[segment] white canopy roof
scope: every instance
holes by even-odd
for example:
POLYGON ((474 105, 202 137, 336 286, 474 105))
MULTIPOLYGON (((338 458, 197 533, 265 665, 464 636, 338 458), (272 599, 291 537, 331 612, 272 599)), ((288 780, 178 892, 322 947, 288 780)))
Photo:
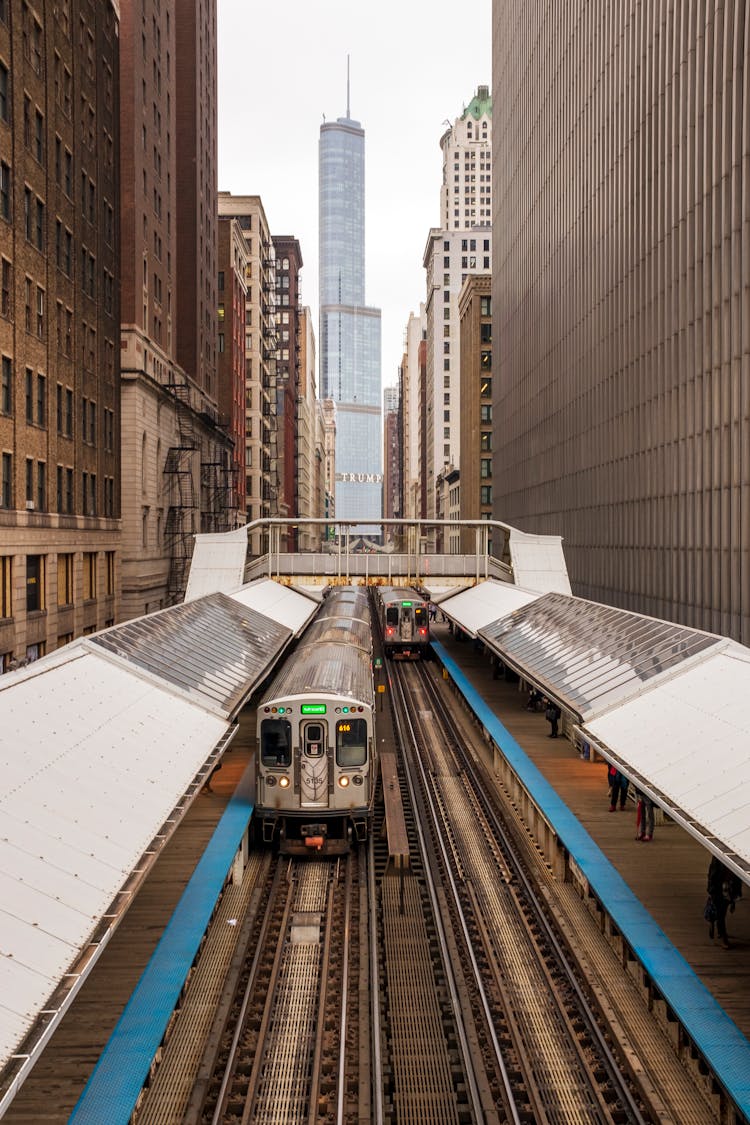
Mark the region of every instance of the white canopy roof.
MULTIPOLYGON (((217 593, 85 637, 18 671, 0 677, 0 987, 0 1112, 30 1068, 117 924, 134 891, 198 791, 200 785, 234 733, 233 719, 256 684, 264 678, 292 637, 291 628, 239 601, 217 593)), ((292 593, 293 598, 315 611, 315 603, 292 593)))
POLYGON ((441 611, 471 636, 475 636, 481 628, 536 600, 540 594, 503 582, 492 579, 488 580, 441 601, 440 605, 441 611))
POLYGON ((506 663, 562 706, 588 740, 702 843, 736 871, 744 881, 750 882, 750 708, 750 650, 720 636, 554 592, 538 595, 490 580, 444 601, 440 608, 466 632, 476 635, 506 663))
POLYGON ((39 662, 17 674, 0 678, 0 770, 3 777, 0 814, 0 1067, 7 1063, 68 971, 73 973, 71 987, 76 988, 76 966, 93 933, 173 808, 179 803, 229 726, 228 721, 169 689, 137 675, 81 642, 68 646, 62 664, 39 662))
POLYGON ((529 534, 510 528, 509 547, 515 585, 542 593, 553 592, 571 595, 571 587, 562 546, 562 538, 558 536, 529 534))
POLYGON ((184 601, 188 602, 214 592, 230 592, 242 586, 247 552, 247 530, 244 526, 232 531, 196 535, 184 601))
POLYGON ((259 579, 235 591, 229 595, 232 599, 287 627, 297 636, 301 632, 319 608, 320 602, 270 579, 259 579))
POLYGON ((584 729, 606 748, 605 753, 691 833, 748 881, 750 870, 750 709, 750 650, 729 641, 724 648, 708 650, 703 659, 588 722, 584 729))

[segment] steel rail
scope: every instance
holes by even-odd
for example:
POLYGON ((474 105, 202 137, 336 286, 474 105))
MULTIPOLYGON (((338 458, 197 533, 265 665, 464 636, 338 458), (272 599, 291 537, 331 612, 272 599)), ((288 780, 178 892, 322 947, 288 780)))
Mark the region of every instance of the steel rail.
MULTIPOLYGON (((455 1016, 464 1069, 470 1092, 473 1111, 477 1122, 485 1119, 485 1113, 472 1059, 460 1000, 437 893, 433 864, 420 818, 416 815, 415 824, 423 860, 425 877, 440 943, 441 953, 455 1016)), ((472 947, 466 920, 463 914, 441 833, 437 832, 436 836, 459 916, 474 975, 474 983, 479 994, 488 1032, 492 1040, 496 1063, 505 1091, 511 1120, 516 1125, 521 1125, 522 1119, 517 1110, 510 1080, 495 1031, 489 1004, 472 947)), ((396 675, 389 673, 394 698, 393 685, 397 687, 400 707, 394 707, 394 719, 402 745, 417 748, 416 732, 408 708, 401 674, 396 675), (401 720, 408 729, 408 739, 401 720)), ((438 816, 424 766, 417 752, 414 756, 421 779, 424 795, 433 824, 437 824, 438 816)), ((415 783, 406 754, 403 754, 405 774, 411 800, 415 810, 419 807, 415 783)))
MULTIPOLYGON (((474 798, 482 809, 490 827, 503 851, 503 857, 522 886, 533 908, 536 920, 541 927, 563 971, 566 982, 574 992, 588 1030, 601 1053, 610 1080, 638 1125, 648 1125, 650 1118, 644 1117, 618 1064, 582 987, 575 971, 548 918, 542 902, 518 856, 511 838, 486 793, 488 779, 483 768, 478 765, 467 751, 461 738, 454 738, 453 753, 465 776, 471 783, 474 798), (482 784, 475 784, 478 776, 482 784)), ((434 681, 427 670, 422 668, 419 673, 427 685, 429 694, 444 723, 455 733, 456 727, 434 681)))
POLYGON ((225 1119, 226 1103, 235 1069, 235 1064, 246 1017, 256 980, 266 936, 270 925, 271 905, 277 892, 281 877, 281 863, 276 868, 268 903, 257 943, 249 976, 238 1015, 212 1120, 212 1125, 220 1125, 225 1119))

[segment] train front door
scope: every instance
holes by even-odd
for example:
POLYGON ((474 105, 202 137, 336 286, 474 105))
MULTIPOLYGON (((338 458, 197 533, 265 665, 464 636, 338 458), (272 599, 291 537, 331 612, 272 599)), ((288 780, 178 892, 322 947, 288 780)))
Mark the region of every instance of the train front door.
POLYGON ((318 721, 306 721, 302 728, 302 743, 300 769, 300 805, 306 808, 325 808, 329 805, 328 790, 328 775, 329 767, 325 735, 325 725, 318 721))
POLYGON ((401 641, 410 641, 414 639, 414 622, 411 607, 402 607, 401 620, 401 641))

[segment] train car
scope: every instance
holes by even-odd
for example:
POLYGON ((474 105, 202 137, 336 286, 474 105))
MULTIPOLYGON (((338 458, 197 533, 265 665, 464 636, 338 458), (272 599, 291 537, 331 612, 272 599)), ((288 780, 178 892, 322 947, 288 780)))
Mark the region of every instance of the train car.
POLYGON ((370 827, 377 768, 377 743, 374 726, 375 704, 372 666, 372 636, 369 603, 364 592, 347 587, 332 591, 293 652, 264 693, 257 707, 256 797, 254 819, 264 843, 277 843, 284 854, 335 854, 347 851, 353 840, 366 840, 370 827))
POLYGON ((394 587, 375 587, 375 597, 385 657, 392 658, 426 659, 430 654, 429 601, 413 589, 394 587))

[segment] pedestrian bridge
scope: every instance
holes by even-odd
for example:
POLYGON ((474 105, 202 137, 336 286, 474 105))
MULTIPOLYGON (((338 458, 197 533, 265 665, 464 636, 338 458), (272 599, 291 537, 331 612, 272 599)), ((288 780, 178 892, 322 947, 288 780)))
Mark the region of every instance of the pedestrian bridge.
POLYGON ((283 584, 315 589, 334 584, 413 585, 426 588, 434 598, 492 578, 541 593, 554 592, 570 595, 571 589, 560 536, 530 535, 497 521, 460 521, 460 526, 475 529, 476 550, 469 554, 447 554, 428 548, 431 543, 439 541, 441 528, 456 526, 455 521, 387 521, 399 527, 399 540, 413 549, 364 551, 352 547, 351 525, 321 520, 297 520, 293 525, 314 524, 335 528, 336 542, 323 552, 291 552, 281 549, 282 533, 291 526, 291 521, 271 519, 253 523, 230 532, 197 535, 185 598, 186 602, 217 591, 227 592, 255 579, 270 578, 283 584), (268 548, 262 555, 250 556, 247 547, 252 533, 261 531, 268 548), (501 544, 496 555, 487 548, 491 536, 494 544, 501 544))

